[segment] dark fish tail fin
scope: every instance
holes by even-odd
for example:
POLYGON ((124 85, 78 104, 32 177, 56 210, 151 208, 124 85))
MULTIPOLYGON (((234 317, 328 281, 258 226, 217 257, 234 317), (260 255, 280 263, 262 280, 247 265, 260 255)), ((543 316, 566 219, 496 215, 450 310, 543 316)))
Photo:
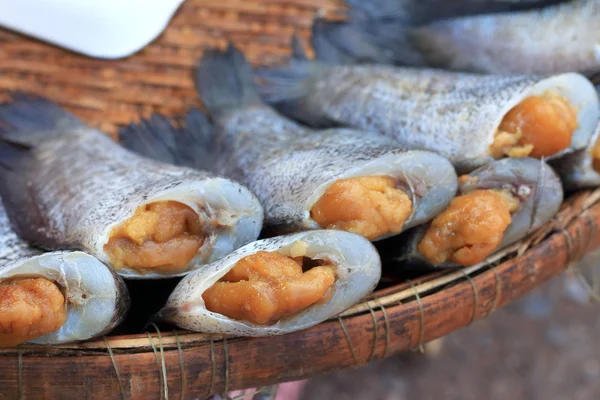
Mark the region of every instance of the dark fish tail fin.
POLYGON ((71 114, 57 105, 46 99, 39 97, 22 93, 13 93, 10 101, 0 104, 0 137, 4 140, 8 140, 26 146, 33 147, 38 142, 49 138, 49 137, 67 133, 67 128, 71 128, 75 126, 84 126, 84 124, 71 114))
POLYGON ((130 124, 119 131, 119 140, 124 147, 143 156, 166 163, 204 170, 209 170, 214 165, 213 136, 213 127, 204 114, 199 110, 191 110, 186 116, 179 127, 170 120, 162 115, 153 115, 150 119, 144 120, 136 124, 130 124))
POLYGON ((412 29, 404 24, 392 19, 372 20, 373 19, 356 18, 346 22, 329 22, 317 19, 313 24, 312 31, 312 43, 317 59, 324 62, 336 64, 360 64, 409 65, 420 66, 424 64, 422 58, 411 42, 412 29))
POLYGON ((196 83, 197 89, 203 102, 210 114, 214 117, 232 110, 262 104, 254 84, 252 68, 240 51, 231 44, 228 48, 225 52, 214 49, 206 49, 195 72, 196 83))
POLYGON ((291 45, 292 53, 292 58, 299 60, 303 60, 308 61, 309 59, 306 53, 306 51, 298 35, 295 33, 292 37, 291 45))
POLYGON ((368 24, 379 23, 374 21, 357 20, 353 20, 349 22, 330 22, 320 19, 316 19, 313 24, 312 29, 312 37, 311 41, 315 52, 316 59, 323 62, 343 65, 365 63, 392 64, 394 61, 393 53, 389 50, 377 43, 377 38, 370 33, 368 24))
POLYGON ((45 99, 21 93, 13 93, 11 101, 0 104, 0 166, 6 171, 17 169, 18 162, 32 148, 38 143, 51 137, 60 134, 62 128, 74 124, 82 124, 76 118, 55 104, 45 99))

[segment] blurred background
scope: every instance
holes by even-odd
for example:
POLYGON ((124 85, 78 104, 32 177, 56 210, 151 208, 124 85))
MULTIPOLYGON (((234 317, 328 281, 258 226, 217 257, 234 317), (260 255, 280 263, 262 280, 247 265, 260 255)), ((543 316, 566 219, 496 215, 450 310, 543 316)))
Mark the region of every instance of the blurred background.
POLYGON ((477 321, 470 326, 447 336, 440 342, 431 342, 424 353, 404 353, 359 369, 343 371, 309 380, 304 389, 301 399, 440 400, 479 400, 483 399, 504 400, 585 400, 600 399, 600 347, 598 343, 600 328, 600 304, 592 299, 590 290, 598 281, 594 274, 600 272, 597 254, 589 256, 577 266, 590 286, 586 288, 573 269, 555 278, 518 301, 498 310, 485 320, 477 321))

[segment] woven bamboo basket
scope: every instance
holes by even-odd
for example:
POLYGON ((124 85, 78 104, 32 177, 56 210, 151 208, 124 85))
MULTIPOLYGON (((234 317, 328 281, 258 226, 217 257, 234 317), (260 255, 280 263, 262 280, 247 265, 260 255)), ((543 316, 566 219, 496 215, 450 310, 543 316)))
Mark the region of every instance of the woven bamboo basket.
MULTIPOLYGON (((29 346, 0 350, 0 398, 63 399, 94 398, 166 398, 178 399, 205 398, 211 394, 304 378, 342 368, 359 366, 401 351, 420 348, 426 342, 448 334, 482 318, 562 272, 588 251, 600 246, 600 232, 595 228, 600 222, 600 191, 578 193, 569 197, 556 217, 538 232, 480 264, 461 270, 447 270, 400 282, 379 291, 336 318, 304 331, 278 337, 248 339, 153 329, 143 334, 112 336, 84 343, 51 347, 29 346)), ((15 89, 43 95, 62 105, 92 125, 114 135, 120 125, 136 121, 155 112, 175 116, 199 104, 192 81, 191 69, 205 46, 224 46, 228 39, 240 47, 256 65, 277 62, 289 55, 289 39, 294 32, 307 39, 315 13, 335 18, 344 15, 341 3, 335 0, 187 0, 161 37, 138 54, 123 60, 111 61, 89 59, 0 29, 0 101, 15 89)))

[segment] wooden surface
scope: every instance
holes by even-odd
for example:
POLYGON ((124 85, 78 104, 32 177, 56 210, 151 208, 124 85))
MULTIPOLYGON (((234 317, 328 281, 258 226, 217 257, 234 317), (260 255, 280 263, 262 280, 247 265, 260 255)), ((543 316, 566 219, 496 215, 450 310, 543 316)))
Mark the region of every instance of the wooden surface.
POLYGON ((192 79, 191 69, 206 46, 225 46, 227 41, 233 41, 256 64, 274 63, 288 55, 291 35, 296 31, 304 38, 308 37, 311 24, 316 14, 334 17, 340 14, 342 0, 186 0, 178 11, 165 32, 156 40, 137 54, 123 60, 95 60, 5 31, 0 30, 0 101, 8 91, 22 90, 43 95, 64 106, 89 123, 113 135, 118 125, 135 121, 154 112, 170 115, 180 114, 198 103, 192 79))
POLYGON ((188 341, 181 335, 182 352, 172 345, 164 351, 164 371, 159 349, 157 358, 151 349, 115 349, 115 361, 121 377, 120 382, 106 347, 102 348, 58 351, 55 355, 39 355, 43 349, 4 350, 0 359, 0 397, 15 398, 20 391, 27 398, 122 398, 119 381, 127 398, 158 399, 165 396, 162 377, 167 376, 169 398, 203 398, 210 393, 303 378, 341 368, 361 365, 403 350, 418 348, 421 344, 454 331, 488 315, 496 307, 500 307, 526 293, 563 270, 587 251, 600 245, 600 234, 596 227, 600 222, 600 191, 582 193, 570 199, 558 216, 537 235, 550 236, 524 253, 497 266, 456 281, 441 290, 391 306, 374 310, 375 319, 369 311, 343 319, 343 325, 337 320, 329 321, 305 331, 274 338, 237 339, 188 341), (21 379, 19 379, 19 356, 22 362, 21 379), (343 326, 349 335, 350 341, 345 337, 343 326), (355 351, 356 360, 351 350, 351 344, 355 351))

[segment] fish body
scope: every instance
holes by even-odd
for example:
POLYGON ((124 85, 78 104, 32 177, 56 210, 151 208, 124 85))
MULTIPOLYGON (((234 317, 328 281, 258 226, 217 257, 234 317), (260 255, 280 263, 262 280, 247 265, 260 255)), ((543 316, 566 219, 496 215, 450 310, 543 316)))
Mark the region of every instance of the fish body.
POLYGON ((378 283, 381 272, 381 267, 379 255, 371 243, 361 236, 347 232, 331 230, 316 230, 303 232, 256 241, 241 248, 204 269, 192 273, 185 277, 174 290, 162 311, 157 315, 158 319, 173 323, 182 328, 199 332, 229 334, 240 336, 265 336, 278 335, 308 328, 336 315, 358 302, 370 293, 378 283), (202 296, 206 290, 227 274, 240 259, 260 251, 275 252, 288 256, 299 254, 297 248, 303 249, 301 255, 314 259, 333 261, 336 278, 333 294, 326 302, 315 304, 295 315, 282 319, 271 325, 257 325, 245 321, 235 320, 207 310, 202 296))
POLYGON ((256 198, 244 187, 235 182, 200 171, 163 164, 139 156, 125 149, 100 132, 87 126, 57 106, 43 99, 25 98, 0 106, 0 119, 4 124, 0 130, 0 154, 4 161, 0 167, 0 191, 13 226, 22 239, 46 249, 77 249, 86 251, 105 263, 110 263, 105 247, 114 228, 132 216, 139 207, 156 201, 176 201, 187 206, 204 218, 207 238, 194 259, 183 272, 163 273, 125 268, 118 269, 121 275, 132 278, 158 278, 182 274, 221 257, 256 238, 262 226, 262 210, 256 198))
POLYGON ((30 247, 12 231, 5 211, 0 202, 0 281, 27 278, 41 277, 56 283, 66 297, 67 317, 63 325, 56 331, 34 339, 29 343, 46 344, 58 344, 89 339, 108 333, 124 319, 130 304, 129 297, 125 284, 119 276, 95 258, 82 252, 70 252, 64 251, 44 253, 40 250, 30 247))
POLYGON ((566 99, 578 110, 577 121, 578 126, 572 137, 570 148, 574 150, 585 147, 594 130, 599 114, 598 97, 591 83, 583 76, 576 74, 563 74, 549 77, 527 76, 488 76, 437 70, 368 65, 331 65, 303 60, 292 60, 287 66, 271 68, 257 72, 263 80, 261 91, 265 99, 283 113, 304 123, 319 126, 340 126, 380 133, 394 139, 404 148, 433 151, 449 159, 460 173, 467 172, 494 160, 489 150, 504 116, 526 97, 553 91, 566 99))
MULTIPOLYGON (((563 201, 563 191, 560 179, 554 170, 543 161, 530 158, 512 159, 508 158, 492 162, 466 175, 469 179, 461 179, 457 196, 463 195, 479 190, 508 190, 519 202, 519 208, 512 213, 511 223, 505 230, 501 241, 496 250, 500 250, 520 240, 552 219, 558 211, 563 201)), ((450 262, 435 265, 427 261, 419 251, 418 247, 431 225, 425 224, 404 233, 399 237, 388 240, 381 249, 382 258, 391 258, 394 265, 428 268, 435 267, 457 267, 457 264, 450 262)))
POLYGON ((553 74, 573 71, 589 74, 597 73, 600 69, 600 50, 598 46, 600 39, 600 28, 597 23, 600 13, 600 0, 576 0, 538 10, 465 17, 434 22, 414 29, 409 32, 407 41, 422 60, 422 65, 454 70, 501 74, 553 74))
MULTIPOLYGON (((199 66, 197 79, 200 93, 213 118, 214 128, 210 127, 204 115, 195 109, 186 116, 184 131, 163 130, 159 136, 175 138, 165 140, 176 144, 172 148, 186 148, 203 147, 197 151, 204 155, 207 145, 213 155, 210 161, 214 172, 239 181, 246 185, 257 195, 265 210, 265 226, 273 232, 284 233, 308 229, 317 229, 321 226, 311 217, 311 209, 333 183, 339 180, 363 176, 390 176, 399 182, 413 200, 411 215, 404 224, 405 229, 427 221, 443 209, 456 190, 456 174, 449 162, 436 154, 420 151, 406 151, 389 138, 346 129, 314 130, 300 125, 280 115, 260 100, 253 84, 250 68, 237 50, 230 48, 226 53, 208 52, 199 66)), ((121 133, 121 140, 130 148, 147 156, 158 158, 163 157, 136 139, 144 134, 130 126, 121 133)), ((198 168, 206 166, 202 159, 188 165, 198 168)), ((174 156, 172 162, 186 157, 174 156)))

